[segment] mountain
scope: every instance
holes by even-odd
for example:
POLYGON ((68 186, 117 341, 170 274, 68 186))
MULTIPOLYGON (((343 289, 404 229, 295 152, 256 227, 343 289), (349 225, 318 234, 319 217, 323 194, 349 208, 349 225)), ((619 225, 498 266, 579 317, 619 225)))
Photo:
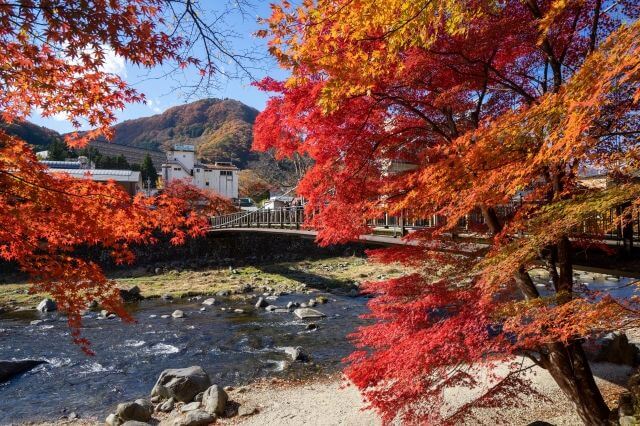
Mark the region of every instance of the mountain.
POLYGON ((10 135, 18 137, 34 147, 36 151, 47 150, 48 148, 53 142, 62 140, 61 135, 56 131, 28 122, 18 122, 8 124, 4 123, 0 123, 0 128, 1 128, 10 135))
MULTIPOLYGON (((97 141, 90 144, 103 154, 111 156, 121 154, 135 162, 134 157, 143 151, 163 151, 175 144, 186 144, 195 145, 198 157, 206 162, 223 161, 230 161, 241 168, 247 167, 248 162, 256 159, 257 155, 251 152, 253 125, 259 111, 235 100, 210 98, 197 101, 191 103, 170 108, 160 114, 126 121, 114 125, 114 136, 109 145, 97 141)), ((61 135, 53 130, 27 122, 1 125, 7 132, 23 139, 39 150, 46 150, 51 143, 61 139, 61 135)))
POLYGON ((139 148, 165 151, 174 144, 186 144, 195 145, 198 157, 206 162, 221 161, 230 161, 242 168, 256 156, 251 151, 253 125, 259 111, 235 100, 211 98, 169 108, 161 114, 126 121, 115 125, 113 143, 139 148))

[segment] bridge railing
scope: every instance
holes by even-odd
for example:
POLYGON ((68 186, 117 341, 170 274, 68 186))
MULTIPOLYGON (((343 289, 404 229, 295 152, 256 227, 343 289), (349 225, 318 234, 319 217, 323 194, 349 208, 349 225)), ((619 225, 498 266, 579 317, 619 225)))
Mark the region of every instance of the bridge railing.
MULTIPOLYGON (((300 229, 304 227, 305 213, 303 205, 273 209, 262 209, 254 211, 243 211, 214 217, 210 219, 212 229, 237 228, 267 228, 300 229)), ((640 217, 634 217, 624 230, 621 226, 615 226, 617 214, 616 209, 611 210, 594 216, 586 220, 574 230, 574 235, 578 237, 582 236, 586 237, 603 238, 607 240, 621 241, 625 238, 640 241, 640 217)), ((414 230, 436 227, 443 225, 446 221, 445 217, 439 215, 423 218, 412 215, 411 211, 407 210, 398 215, 385 214, 379 218, 367 220, 367 225, 372 228, 375 232, 390 233, 394 236, 401 236, 414 230)), ((473 232, 482 234, 485 227, 483 215, 478 212, 473 212, 458 221, 455 233, 473 232)), ((505 219, 517 211, 518 206, 514 205, 500 206, 497 212, 499 218, 505 219)))
POLYGON ((253 227, 262 228, 291 228, 300 229, 305 220, 304 207, 300 206, 272 209, 262 209, 254 211, 243 211, 215 217, 211 217, 211 225, 213 229, 234 228, 249 228, 253 227))

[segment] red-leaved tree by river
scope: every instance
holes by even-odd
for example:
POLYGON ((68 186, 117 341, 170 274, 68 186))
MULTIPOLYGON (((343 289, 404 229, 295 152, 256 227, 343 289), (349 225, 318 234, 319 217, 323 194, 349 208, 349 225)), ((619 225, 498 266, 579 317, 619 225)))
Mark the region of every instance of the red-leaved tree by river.
POLYGON ((582 347, 583 338, 630 325, 637 319, 637 298, 619 300, 583 291, 574 283, 572 258, 577 245, 599 246, 603 235, 615 227, 627 228, 640 203, 639 165, 640 37, 639 4, 631 1, 485 1, 321 0, 294 7, 285 1, 275 7, 261 35, 269 38, 271 51, 292 74, 285 82, 264 79, 258 86, 275 94, 256 122, 254 147, 275 150, 283 157, 295 153, 311 156, 315 163, 298 187, 323 244, 345 241, 368 231, 364 221, 387 212, 422 218, 443 217, 438 227, 410 234, 417 245, 376 251, 374 257, 385 262, 399 261, 418 267, 418 273, 365 286, 378 296, 369 303, 374 324, 360 329, 353 337, 360 350, 352 355, 346 373, 388 423, 398 416, 408 423, 456 423, 474 408, 518 403, 529 395, 521 363, 484 381, 478 378, 494 365, 523 358, 549 371, 585 424, 606 424, 610 412, 596 384, 582 347), (489 247, 483 250, 471 242, 447 237, 460 221, 472 215, 481 216, 489 247), (445 391, 462 386, 482 389, 473 400, 458 406, 445 402, 445 391), (583 224, 615 208, 618 212, 614 222, 581 235, 583 224), (541 291, 527 271, 542 265, 549 271, 550 285, 541 291), (607 186, 584 185, 581 177, 591 169, 607 176, 607 186))
MULTIPOLYGON (((181 68, 196 67, 204 83, 224 72, 222 61, 238 60, 227 48, 227 44, 205 20, 196 3, 167 0, 78 1, 70 0, 26 0, 0 1, 0 113, 4 123, 24 120, 37 111, 46 117, 62 114, 78 128, 84 122, 93 129, 87 133, 67 137, 67 144, 82 148, 91 138, 110 135, 116 112, 127 103, 145 101, 143 97, 118 76, 104 69, 107 55, 117 55, 134 66, 148 68, 164 64, 181 68), (187 54, 199 48, 206 53, 199 59, 187 54), (217 37, 215 46, 211 44, 212 37, 217 37)), ((33 283, 32 290, 50 293, 68 317, 75 341, 88 351, 88 342, 79 335, 81 313, 93 299, 126 318, 115 284, 106 278, 98 264, 76 256, 75 247, 98 245, 109 252, 117 263, 132 261, 131 244, 152 243, 157 232, 171 235, 173 243, 181 243, 188 236, 202 235, 208 213, 228 211, 227 201, 179 183, 170 187, 157 197, 129 196, 114 182, 104 184, 47 173, 25 142, 0 130, 0 259, 16 262, 22 270, 29 273, 33 283)))

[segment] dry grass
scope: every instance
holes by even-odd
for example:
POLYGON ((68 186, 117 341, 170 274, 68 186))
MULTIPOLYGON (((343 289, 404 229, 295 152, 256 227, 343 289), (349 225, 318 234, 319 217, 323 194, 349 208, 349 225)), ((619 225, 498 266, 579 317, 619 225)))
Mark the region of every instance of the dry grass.
MULTIPOLYGON (((322 259, 291 262, 271 263, 254 266, 237 267, 234 271, 227 268, 213 268, 198 270, 172 270, 159 274, 148 274, 142 269, 133 269, 124 272, 129 278, 115 278, 117 285, 122 288, 138 286, 145 297, 159 297, 165 294, 169 294, 176 298, 185 296, 208 295, 224 290, 234 290, 245 284, 261 287, 269 287, 277 291, 302 291, 306 289, 317 288, 349 291, 355 283, 400 275, 405 272, 400 266, 374 264, 362 258, 354 257, 335 257, 322 259)), ((22 307, 35 307, 47 294, 28 294, 29 283, 16 283, 0 284, 0 307, 7 307, 11 309, 22 307)), ((12 277, 4 277, 5 282, 12 277)))

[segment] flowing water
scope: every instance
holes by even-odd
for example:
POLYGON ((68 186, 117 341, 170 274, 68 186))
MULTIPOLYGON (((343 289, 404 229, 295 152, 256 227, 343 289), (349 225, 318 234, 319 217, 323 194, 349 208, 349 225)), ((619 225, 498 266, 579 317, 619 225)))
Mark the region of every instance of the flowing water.
MULTIPOLYGON (((318 371, 327 372, 336 371, 341 367, 340 360, 354 349, 345 336, 365 322, 358 317, 366 311, 366 299, 327 295, 332 301, 316 307, 328 317, 317 321, 318 330, 306 331, 307 321, 298 320, 292 313, 274 313, 254 309, 251 303, 227 299, 200 312, 202 299, 198 301, 179 300, 173 301, 151 300, 128 306, 138 323, 126 324, 117 319, 101 319, 97 313, 89 313, 84 320, 83 336, 91 339, 96 356, 87 357, 72 343, 64 317, 57 314, 39 314, 33 310, 0 315, 0 359, 45 359, 47 363, 0 386, 0 424, 39 420, 53 420, 73 411, 84 417, 93 416, 104 418, 118 403, 148 395, 157 377, 164 369, 200 365, 208 372, 214 382, 223 385, 238 385, 263 377, 306 377, 318 371), (282 349, 288 346, 300 346, 310 354, 315 365, 291 363, 282 349), (187 316, 181 319, 160 318, 171 313, 176 309, 182 309, 187 316), (35 325, 29 323, 36 319, 44 319, 42 323, 35 325), (233 313, 236 308, 244 309, 246 313, 233 313)), ((614 297, 626 298, 639 293, 635 280, 582 272, 576 272, 577 291, 580 287, 603 292, 614 297)), ((541 294, 549 293, 549 277, 539 270, 533 277, 541 294)), ((289 301, 306 302, 312 295, 297 295, 280 296, 275 304, 283 307, 289 301)))
MULTIPOLYGON (((315 307, 328 317, 313 321, 319 328, 313 331, 306 330, 307 321, 298 320, 292 313, 274 313, 254 309, 249 302, 226 300, 201 312, 201 301, 178 300, 174 301, 152 300, 129 306, 138 323, 126 324, 117 319, 101 319, 97 313, 89 313, 84 320, 83 336, 91 340, 96 356, 85 356, 71 341, 65 318, 56 314, 39 314, 34 311, 23 311, 0 316, 0 359, 43 359, 49 362, 0 386, 0 424, 24 421, 57 419, 65 413, 75 412, 84 417, 93 416, 104 418, 118 403, 148 395, 161 371, 165 369, 200 365, 208 372, 214 382, 224 386, 242 384, 261 377, 306 377, 314 371, 336 371, 341 367, 340 360, 354 349, 345 336, 365 321, 358 317, 366 311, 366 299, 327 295, 331 302, 315 307), (291 363, 283 351, 285 346, 301 346, 312 358, 314 365, 291 363), (181 319, 160 318, 171 313, 176 309, 184 310, 186 317, 181 319), (245 309, 245 313, 222 311, 220 307, 245 309), (45 319, 41 324, 29 324, 33 319, 45 319)), ((288 301, 306 302, 311 295, 280 296, 275 304, 283 307, 288 301)))

